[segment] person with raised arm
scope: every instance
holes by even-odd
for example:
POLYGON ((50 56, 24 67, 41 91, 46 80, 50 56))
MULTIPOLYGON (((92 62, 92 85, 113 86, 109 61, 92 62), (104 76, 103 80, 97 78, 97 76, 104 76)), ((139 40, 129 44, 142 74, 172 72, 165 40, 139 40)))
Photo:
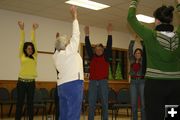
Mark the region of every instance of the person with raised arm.
MULTIPOLYGON (((143 40, 145 45, 147 61, 147 67, 145 77, 146 81, 145 82, 145 88, 144 92, 145 98, 145 102, 146 120, 164 120, 165 114, 165 105, 179 105, 180 103, 180 47, 180 26, 178 26, 176 30, 172 24, 173 20, 173 16, 174 6, 166 6, 164 5, 158 8, 154 11, 155 23, 155 29, 150 29, 143 25, 137 20, 136 16, 136 12, 139 0, 131 0, 131 2, 128 13, 128 17, 127 19, 130 25, 133 29, 143 40)), ((180 0, 177 0, 178 4, 176 7, 178 12, 180 10, 180 0)))
POLYGON ((80 41, 80 37, 79 24, 77 18, 77 10, 75 6, 71 6, 70 11, 72 15, 73 18, 72 35, 71 39, 69 40, 66 35, 60 35, 58 32, 56 36, 55 48, 56 50, 53 56, 55 66, 58 72, 58 78, 57 82, 59 101, 59 109, 60 113, 59 120, 80 120, 81 108, 83 96, 83 83, 84 77, 83 68, 83 64, 82 59, 78 51, 80 41))
POLYGON ((135 36, 135 40, 131 40, 129 45, 128 54, 129 52, 130 69, 130 89, 131 97, 132 115, 133 119, 131 120, 138 120, 138 98, 140 98, 141 116, 141 120, 145 120, 145 110, 144 93, 144 89, 145 81, 144 77, 146 70, 146 62, 145 47, 142 40, 136 35, 135 36))
POLYGON ((96 45, 94 49, 95 51, 94 53, 90 42, 89 35, 89 28, 87 25, 84 30, 85 32, 85 44, 88 56, 90 60, 90 73, 88 94, 89 110, 88 116, 88 120, 94 120, 94 113, 95 111, 97 98, 99 97, 101 99, 102 109, 102 120, 108 120, 108 78, 109 64, 112 52, 112 24, 109 24, 107 28, 108 35, 107 40, 108 38, 106 48, 104 48, 104 47, 101 43, 96 45), (101 95, 99 96, 98 96, 98 92, 101 95))
POLYGON ((21 120, 23 106, 25 101, 25 96, 27 99, 27 111, 29 120, 33 120, 33 103, 35 87, 35 79, 37 76, 37 48, 35 36, 35 32, 39 25, 35 23, 32 25, 32 29, 31 38, 32 42, 25 42, 25 41, 24 22, 23 21, 19 21, 18 24, 20 29, 21 35, 19 49, 19 55, 21 67, 20 68, 19 76, 17 84, 17 98, 16 111, 15 120, 21 120))

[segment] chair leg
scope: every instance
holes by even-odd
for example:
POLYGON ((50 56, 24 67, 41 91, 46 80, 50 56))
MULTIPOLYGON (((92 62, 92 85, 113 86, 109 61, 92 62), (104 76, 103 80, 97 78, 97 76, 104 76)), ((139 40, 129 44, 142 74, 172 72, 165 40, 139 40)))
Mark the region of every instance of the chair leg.
POLYGON ((52 109, 53 103, 51 103, 49 108, 48 113, 50 114, 52 109))
POLYGON ((43 107, 42 119, 43 120, 44 120, 44 109, 43 107))
POLYGON ((116 119, 118 115, 118 108, 115 112, 115 120, 116 120, 116 119))
POLYGON ((1 103, 0 108, 1 106, 1 117, 3 120, 3 106, 2 108, 3 105, 1 103))
POLYGON ((103 120, 103 114, 102 116, 103 111, 102 113, 102 109, 101 107, 100 112, 101 120, 103 120))
POLYGON ((25 120, 26 114, 26 110, 25 108, 23 113, 24 117, 24 120, 25 120))
POLYGON ((47 119, 47 110, 45 105, 45 119, 47 119))
POLYGON ((39 108, 37 108, 36 113, 37 116, 39 112, 39 108))
POLYGON ((129 117, 128 107, 127 110, 127 116, 129 117))
POLYGON ((53 120, 55 119, 54 114, 53 115, 53 120))
POLYGON ((3 119, 3 105, 1 105, 1 116, 2 114, 1 118, 3 119))
POLYGON ((117 110, 114 111, 115 120, 116 120, 117 114, 116 116, 117 110))
POLYGON ((83 119, 85 120, 85 104, 82 105, 82 109, 83 119))
POLYGON ((54 108, 52 112, 53 116, 53 120, 57 119, 56 118, 56 109, 54 108))
POLYGON ((11 114, 13 108, 13 104, 11 104, 10 109, 8 115, 10 118, 11 114))
POLYGON ((132 120, 132 108, 130 108, 130 114, 131 120, 132 120))
POLYGON ((53 113, 53 120, 55 120, 56 109, 55 111, 54 109, 52 115, 53 113))

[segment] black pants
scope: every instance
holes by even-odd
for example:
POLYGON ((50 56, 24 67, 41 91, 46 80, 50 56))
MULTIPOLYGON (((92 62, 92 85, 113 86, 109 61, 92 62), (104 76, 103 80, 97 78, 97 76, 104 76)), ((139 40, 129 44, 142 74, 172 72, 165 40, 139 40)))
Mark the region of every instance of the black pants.
POLYGON ((145 85, 145 92, 144 90, 145 98, 145 107, 146 115, 147 119, 145 120, 164 120, 165 114, 165 105, 180 105, 180 80, 146 80, 145 85))
POLYGON ((15 120, 21 120, 22 113, 22 109, 25 101, 25 97, 26 97, 27 107, 27 111, 29 119, 29 120, 33 120, 33 102, 35 87, 35 81, 31 82, 26 82, 18 81, 17 84, 17 100, 16 109, 16 113, 15 120))

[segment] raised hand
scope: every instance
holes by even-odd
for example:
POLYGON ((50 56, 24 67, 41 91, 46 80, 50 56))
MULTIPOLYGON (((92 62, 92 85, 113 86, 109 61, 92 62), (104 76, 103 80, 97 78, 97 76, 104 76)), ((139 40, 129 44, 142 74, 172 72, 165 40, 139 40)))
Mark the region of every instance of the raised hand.
POLYGON ((180 4, 180 0, 177 0, 178 4, 180 4))
POLYGON ((109 23, 107 27, 107 30, 108 34, 112 34, 111 33, 113 29, 113 27, 111 23, 109 23))
POLYGON ((140 43, 141 42, 140 37, 136 34, 134 34, 134 38, 137 43, 140 43))
POLYGON ((85 26, 84 29, 85 35, 89 35, 90 30, 89 32, 89 26, 85 26))
POLYGON ((59 38, 60 34, 58 31, 56 34, 56 39, 59 38))
POLYGON ((22 30, 24 30, 24 22, 22 21, 18 21, 19 28, 22 30))
POLYGON ((40 26, 36 23, 34 23, 32 26, 33 30, 35 30, 40 26))
POLYGON ((70 9, 71 14, 73 18, 73 19, 77 19, 77 10, 76 6, 71 6, 70 9))

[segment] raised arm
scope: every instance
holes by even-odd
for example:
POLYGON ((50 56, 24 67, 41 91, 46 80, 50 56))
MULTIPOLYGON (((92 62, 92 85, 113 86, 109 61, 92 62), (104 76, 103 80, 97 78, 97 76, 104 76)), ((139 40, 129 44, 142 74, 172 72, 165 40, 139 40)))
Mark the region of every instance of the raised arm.
MULTIPOLYGON (((56 34, 56 41, 58 40, 60 35, 60 33, 58 31, 56 34)), ((54 53, 55 53, 57 49, 56 46, 56 42, 55 43, 54 53)))
POLYGON ((70 40, 70 44, 66 47, 66 50, 69 50, 73 52, 78 52, 78 49, 80 41, 80 37, 79 24, 77 18, 77 8, 75 6, 71 6, 70 11, 73 18, 73 25, 72 32, 72 36, 70 40))
POLYGON ((129 8, 128 15, 127 19, 130 25, 137 34, 144 40, 149 40, 149 39, 152 35, 153 34, 153 30, 149 29, 143 25, 137 20, 136 15, 136 10, 138 2, 138 0, 131 0, 131 3, 129 8))
POLYGON ((133 49, 135 41, 133 40, 131 40, 129 44, 128 53, 129 57, 128 55, 130 64, 134 63, 135 61, 134 54, 133 53, 133 49))
POLYGON ((20 38, 19 49, 19 56, 20 58, 23 54, 23 48, 25 40, 25 36, 24 27, 24 22, 22 21, 18 21, 18 25, 20 29, 20 34, 21 34, 20 38))
POLYGON ((35 52, 33 56, 37 57, 37 45, 35 36, 35 32, 39 26, 37 23, 34 23, 32 26, 32 28, 31 39, 35 49, 35 52))
POLYGON ((85 26, 84 30, 85 34, 85 45, 87 53, 90 59, 93 57, 93 52, 92 48, 89 37, 89 26, 85 26))
POLYGON ((178 5, 180 5, 180 0, 177 0, 178 5))
POLYGON ((106 47, 105 52, 105 56, 108 61, 109 59, 112 55, 112 25, 110 22, 107 27, 107 31, 108 35, 106 47))

